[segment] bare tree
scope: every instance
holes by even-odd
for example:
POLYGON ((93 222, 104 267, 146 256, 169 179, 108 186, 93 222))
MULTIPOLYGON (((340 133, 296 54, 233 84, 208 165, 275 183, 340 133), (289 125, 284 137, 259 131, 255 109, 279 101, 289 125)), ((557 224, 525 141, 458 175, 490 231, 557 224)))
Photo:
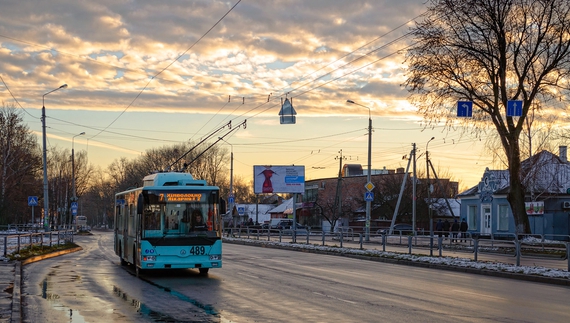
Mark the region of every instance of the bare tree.
POLYGON ((41 181, 38 180, 41 174, 41 154, 37 143, 37 139, 23 122, 21 114, 12 106, 3 105, 0 109, 0 222, 6 223, 23 222, 27 222, 29 208, 27 204, 27 197, 31 195, 38 195, 41 181))
POLYGON ((508 167, 510 189, 507 197, 513 213, 517 232, 530 233, 530 226, 524 203, 525 193, 521 178, 521 148, 519 140, 529 113, 549 106, 557 108, 568 103, 570 67, 570 2, 566 0, 431 0, 424 20, 411 30, 417 41, 408 49, 407 60, 409 68, 405 85, 411 93, 411 102, 417 105, 428 126, 444 120, 449 128, 459 123, 453 113, 458 100, 473 100, 473 118, 463 122, 477 134, 493 126, 499 136, 508 167), (508 100, 523 100, 522 114, 519 118, 505 115, 508 100))
POLYGON ((207 147, 201 148, 198 154, 202 154, 195 162, 190 165, 189 170, 192 175, 197 178, 206 180, 211 185, 219 185, 225 178, 229 176, 229 173, 227 169, 227 165, 229 161, 229 157, 228 150, 224 148, 220 148, 219 146, 213 146, 204 152, 207 147))
POLYGON ((82 215, 87 215, 88 223, 93 225, 100 224, 106 224, 113 228, 114 206, 114 195, 116 191, 113 188, 111 177, 106 177, 103 171, 99 168, 91 171, 92 174, 90 184, 86 191, 82 193, 80 201, 81 208, 84 210, 82 215))

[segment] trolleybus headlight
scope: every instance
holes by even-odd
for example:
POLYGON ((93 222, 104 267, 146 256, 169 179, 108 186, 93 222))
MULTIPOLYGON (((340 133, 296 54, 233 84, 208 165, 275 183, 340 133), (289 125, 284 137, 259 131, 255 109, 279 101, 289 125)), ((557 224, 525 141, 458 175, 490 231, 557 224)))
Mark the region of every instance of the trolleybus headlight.
POLYGON ((221 260, 221 255, 210 255, 210 260, 221 260))
POLYGON ((156 261, 156 256, 143 256, 143 261, 156 261))

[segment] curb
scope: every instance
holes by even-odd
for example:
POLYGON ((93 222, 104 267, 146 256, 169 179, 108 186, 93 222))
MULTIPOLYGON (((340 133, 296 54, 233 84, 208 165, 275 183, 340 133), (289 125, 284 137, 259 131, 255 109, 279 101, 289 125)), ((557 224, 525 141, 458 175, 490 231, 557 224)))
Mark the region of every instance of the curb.
POLYGON ((71 249, 62 250, 48 254, 37 256, 31 257, 27 259, 20 261, 16 261, 15 268, 15 273, 13 290, 12 297, 12 309, 11 318, 10 322, 15 323, 22 323, 22 294, 21 290, 22 284, 22 268, 24 265, 50 258, 83 250, 82 247, 69 248, 71 249))
POLYGON ((435 264, 423 262, 416 262, 407 260, 379 257, 334 252, 311 249, 303 249, 290 246, 269 245, 254 243, 246 241, 224 241, 224 243, 229 243, 268 248, 281 249, 311 253, 346 257, 358 259, 394 264, 412 266, 435 269, 452 271, 496 277, 514 279, 526 281, 552 284, 566 286, 570 286, 570 279, 541 276, 507 272, 496 271, 485 269, 479 269, 449 265, 435 264))
POLYGON ((22 266, 28 264, 46 259, 52 258, 54 257, 79 251, 84 249, 81 247, 73 247, 75 248, 66 249, 43 255, 35 256, 26 259, 21 261, 22 266))
POLYGON ((22 271, 21 266, 21 262, 16 260, 15 267, 15 273, 13 289, 12 296, 12 307, 11 318, 10 322, 18 323, 22 321, 22 317, 21 294, 21 281, 22 283, 21 275, 22 271))

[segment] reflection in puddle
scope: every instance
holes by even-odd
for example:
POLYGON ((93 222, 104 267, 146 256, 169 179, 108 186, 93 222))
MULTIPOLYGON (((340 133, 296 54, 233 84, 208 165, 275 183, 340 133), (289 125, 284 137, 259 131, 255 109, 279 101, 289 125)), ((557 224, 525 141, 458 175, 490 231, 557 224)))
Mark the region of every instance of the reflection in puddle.
POLYGON ((119 297, 124 300, 136 309, 140 313, 145 316, 147 316, 152 319, 158 322, 177 322, 174 318, 159 312, 154 311, 150 309, 143 303, 129 296, 119 288, 113 285, 113 293, 119 297))
POLYGON ((75 317, 72 309, 66 307, 59 303, 60 296, 56 294, 48 293, 48 289, 50 286, 50 282, 49 284, 47 278, 42 281, 42 298, 46 299, 50 304, 52 308, 61 311, 69 312, 69 323, 84 323, 86 322, 83 316, 82 317, 77 310, 75 313, 75 317))
MULTIPOLYGON (((132 306, 136 308, 138 312, 155 320, 158 322, 179 322, 171 317, 167 315, 150 309, 143 303, 136 299, 132 298, 129 296, 119 288, 113 285, 113 290, 114 294, 127 302, 132 306)), ((218 312, 210 305, 206 305, 202 304, 197 301, 190 298, 178 292, 168 289, 156 284, 150 283, 170 293, 180 299, 187 302, 191 303, 204 310, 207 314, 217 316, 218 312)))
POLYGON ((150 281, 146 280, 145 281, 167 292, 183 301, 188 302, 204 310, 207 314, 212 315, 217 315, 219 314, 215 308, 211 305, 205 304, 203 304, 194 299, 189 298, 189 297, 178 292, 174 291, 169 288, 160 285, 150 281))

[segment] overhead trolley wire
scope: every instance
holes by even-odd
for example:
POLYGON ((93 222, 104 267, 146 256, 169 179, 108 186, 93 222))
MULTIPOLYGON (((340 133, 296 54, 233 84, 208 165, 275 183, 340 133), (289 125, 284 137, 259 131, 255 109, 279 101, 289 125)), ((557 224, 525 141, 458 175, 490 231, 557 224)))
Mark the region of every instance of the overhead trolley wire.
POLYGON ((127 107, 106 127, 98 133, 91 137, 90 139, 97 137, 101 133, 105 131, 121 117, 135 102, 145 90, 148 86, 155 78, 166 70, 171 66, 183 56, 190 50, 199 42, 204 38, 234 9, 242 0, 238 0, 215 24, 211 27, 197 40, 187 49, 175 59, 170 62, 169 64, 151 78, 147 83, 139 92, 127 107))

